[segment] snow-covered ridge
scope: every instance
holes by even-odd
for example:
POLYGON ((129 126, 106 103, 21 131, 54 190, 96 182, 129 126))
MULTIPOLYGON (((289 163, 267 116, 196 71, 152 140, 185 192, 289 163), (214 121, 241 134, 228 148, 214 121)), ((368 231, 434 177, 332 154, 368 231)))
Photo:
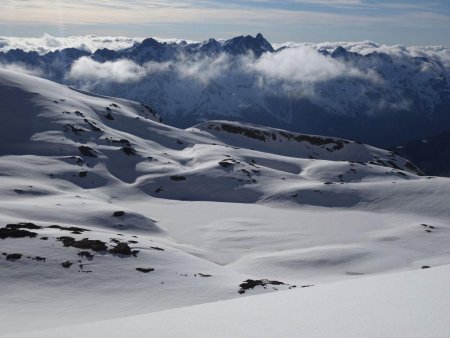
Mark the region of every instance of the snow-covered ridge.
POLYGON ((0 310, 2 334, 48 328, 48 324, 62 326, 123 317, 191 305, 313 285, 394 271, 416 270, 450 263, 446 249, 450 238, 448 200, 450 185, 449 179, 417 175, 407 160, 388 151, 344 139, 294 133, 278 129, 227 121, 206 122, 187 129, 180 129, 162 123, 156 111, 139 103, 87 93, 31 76, 0 70, 0 240, 1 250, 0 303, 9 305, 0 310))

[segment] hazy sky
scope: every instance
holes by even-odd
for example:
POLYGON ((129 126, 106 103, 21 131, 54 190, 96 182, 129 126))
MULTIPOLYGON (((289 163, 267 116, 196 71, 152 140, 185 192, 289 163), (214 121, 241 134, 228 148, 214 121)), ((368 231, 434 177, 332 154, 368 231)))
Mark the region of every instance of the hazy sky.
POLYGON ((261 0, 233 0, 229 1, 209 0, 114 0, 110 1, 94 0, 0 0, 0 36, 25 36, 34 37, 49 33, 56 36, 81 35, 91 34, 100 35, 176 37, 186 39, 203 40, 211 37, 224 38, 245 34, 263 33, 271 42, 300 41, 320 42, 325 41, 354 41, 371 40, 383 43, 413 45, 444 45, 450 48, 450 0, 412 0, 408 1, 342 0, 291 0, 283 1, 261 0))

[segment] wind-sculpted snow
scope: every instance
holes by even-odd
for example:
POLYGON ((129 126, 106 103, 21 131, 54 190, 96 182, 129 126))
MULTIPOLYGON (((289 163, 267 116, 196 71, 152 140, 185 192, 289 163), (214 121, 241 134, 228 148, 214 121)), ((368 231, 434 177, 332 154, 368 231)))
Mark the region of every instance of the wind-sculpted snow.
POLYGON ((391 152, 342 138, 297 133, 279 129, 223 120, 204 122, 187 129, 180 129, 162 123, 157 111, 140 103, 87 93, 34 77, 0 69, 0 268, 0 304, 8 304, 0 310, 2 334, 60 326, 121 317, 281 290, 288 290, 366 275, 433 267, 450 263, 448 252, 450 212, 448 208, 449 179, 425 176, 408 160, 391 152))

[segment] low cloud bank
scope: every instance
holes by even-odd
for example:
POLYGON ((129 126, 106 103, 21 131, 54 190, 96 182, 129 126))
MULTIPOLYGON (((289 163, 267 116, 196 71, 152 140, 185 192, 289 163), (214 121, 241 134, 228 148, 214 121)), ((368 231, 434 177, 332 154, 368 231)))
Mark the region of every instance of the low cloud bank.
POLYGON ((98 49, 107 48, 113 50, 119 50, 131 47, 135 44, 142 42, 143 38, 113 37, 84 36, 60 37, 55 37, 45 33, 42 37, 35 38, 15 37, 6 37, 0 36, 0 52, 6 52, 15 49, 20 49, 27 52, 34 51, 43 54, 50 52, 67 48, 76 48, 90 52, 94 52, 98 49))
POLYGON ((37 68, 33 68, 26 65, 20 63, 4 64, 0 63, 0 69, 3 69, 16 72, 34 76, 42 77, 44 75, 42 71, 43 70, 41 70, 37 68))
POLYGON ((120 60, 113 62, 109 62, 99 63, 87 57, 82 57, 74 63, 68 75, 72 79, 88 81, 102 81, 122 83, 139 81, 144 77, 148 75, 147 69, 129 60, 120 60))
POLYGON ((206 85, 213 81, 220 82, 221 80, 234 81, 243 77, 251 78, 258 85, 262 86, 278 82, 295 86, 311 86, 317 83, 342 78, 359 78, 374 81, 378 78, 371 72, 363 72, 349 64, 320 54, 311 47, 305 46, 285 50, 272 54, 268 53, 257 59, 249 55, 233 57, 227 54, 222 54, 212 57, 193 57, 179 56, 176 60, 162 63, 150 62, 140 65, 125 59, 112 62, 106 62, 102 63, 95 61, 88 57, 81 58, 74 63, 68 74, 68 79, 78 81, 102 81, 123 83, 128 82, 138 82, 148 77, 164 75, 176 76, 176 80, 188 79, 197 81, 201 84, 206 85))

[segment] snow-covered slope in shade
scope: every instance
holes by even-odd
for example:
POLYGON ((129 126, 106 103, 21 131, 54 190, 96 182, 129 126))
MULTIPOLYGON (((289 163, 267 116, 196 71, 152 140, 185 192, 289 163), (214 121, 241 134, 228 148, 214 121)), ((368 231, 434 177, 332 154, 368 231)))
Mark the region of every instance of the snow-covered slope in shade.
POLYGON ((450 296, 448 292, 448 284, 450 280, 450 266, 438 268, 380 276, 318 286, 292 291, 200 305, 138 316, 42 331, 28 332, 10 337, 92 337, 97 336, 120 337, 197 337, 331 337, 412 337, 447 337, 450 330, 448 315, 450 308, 450 296))
POLYGON ((394 271, 415 270, 425 265, 434 266, 450 263, 448 251, 450 214, 447 201, 450 191, 450 180, 423 176, 409 161, 390 152, 346 140, 293 133, 275 129, 223 121, 206 122, 186 130, 179 129, 162 124, 158 115, 150 108, 137 103, 80 92, 42 79, 0 70, 0 268, 0 303, 9 305, 0 309, 2 334, 116 318, 237 297, 394 271))

